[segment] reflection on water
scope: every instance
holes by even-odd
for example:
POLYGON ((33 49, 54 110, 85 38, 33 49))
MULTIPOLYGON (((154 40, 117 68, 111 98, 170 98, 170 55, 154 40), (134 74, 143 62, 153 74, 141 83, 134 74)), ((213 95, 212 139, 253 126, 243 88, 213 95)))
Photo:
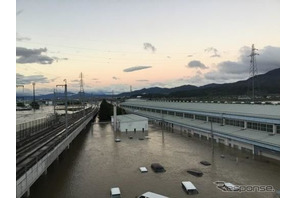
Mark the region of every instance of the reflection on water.
POLYGON ((111 125, 106 123, 102 124, 95 122, 79 135, 70 146, 70 149, 63 152, 58 161, 55 161, 48 170, 48 174, 40 178, 31 188, 31 197, 95 197, 109 197, 110 188, 116 186, 120 187, 122 193, 122 197, 132 198, 147 191, 153 191, 174 198, 188 197, 181 187, 181 181, 191 181, 199 190, 199 195, 191 195, 191 197, 275 197, 275 193, 249 193, 223 192, 215 187, 214 181, 222 181, 229 182, 240 185, 272 185, 275 189, 279 190, 280 186, 280 168, 279 163, 258 159, 254 159, 247 154, 241 153, 227 147, 220 145, 214 144, 213 150, 210 142, 184 136, 177 131, 173 133, 165 130, 165 140, 163 144, 162 139, 162 130, 158 126, 150 125, 149 132, 149 139, 142 140, 134 139, 130 139, 124 134, 121 135, 121 142, 115 143, 111 125), (156 174, 151 169, 149 164, 157 162, 164 166, 167 172, 156 174), (186 170, 195 168, 198 168, 204 173, 202 177, 196 177, 187 173, 186 170), (148 173, 142 174, 138 169, 142 166, 147 167, 148 173), (212 166, 204 166, 199 162, 203 160, 211 162, 212 166), (220 157, 224 154, 224 158, 220 157))

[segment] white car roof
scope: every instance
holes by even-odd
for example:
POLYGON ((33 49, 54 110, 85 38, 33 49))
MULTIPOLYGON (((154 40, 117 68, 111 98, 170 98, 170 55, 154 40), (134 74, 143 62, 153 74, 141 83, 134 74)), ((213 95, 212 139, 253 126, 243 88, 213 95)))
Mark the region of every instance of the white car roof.
POLYGON ((225 186, 230 187, 234 187, 236 186, 231 183, 225 183, 224 182, 225 186))
POLYGON ((151 192, 147 192, 141 195, 149 198, 170 198, 159 194, 158 194, 151 192))
POLYGON ((182 183, 187 190, 197 190, 195 186, 191 183, 193 182, 187 181, 183 181, 182 183))
POLYGON ((148 171, 146 167, 141 167, 139 168, 141 172, 147 172, 148 171))
POLYGON ((117 187, 113 187, 115 188, 111 188, 111 194, 114 195, 119 195, 120 193, 120 189, 117 187))

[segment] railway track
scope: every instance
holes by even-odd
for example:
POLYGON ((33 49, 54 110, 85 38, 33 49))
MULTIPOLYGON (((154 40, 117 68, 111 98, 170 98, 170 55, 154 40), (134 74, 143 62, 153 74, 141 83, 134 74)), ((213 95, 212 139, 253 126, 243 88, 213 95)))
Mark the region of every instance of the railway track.
POLYGON ((27 141, 23 144, 17 148, 16 155, 16 175, 17 179, 23 175, 24 173, 49 152, 62 141, 70 134, 88 117, 93 115, 93 112, 97 110, 89 108, 86 112, 85 117, 73 116, 68 122, 68 130, 66 135, 65 123, 59 123, 56 127, 48 129, 34 135, 34 136, 30 137, 30 141, 27 141))

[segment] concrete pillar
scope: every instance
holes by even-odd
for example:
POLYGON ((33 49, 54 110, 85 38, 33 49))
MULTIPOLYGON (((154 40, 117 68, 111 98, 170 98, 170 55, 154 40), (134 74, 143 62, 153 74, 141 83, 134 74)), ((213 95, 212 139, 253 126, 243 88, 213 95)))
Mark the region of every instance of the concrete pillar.
POLYGON ((29 187, 25 194, 25 197, 29 197, 30 195, 30 189, 29 187))
POLYGON ((225 118, 223 118, 222 121, 221 126, 224 126, 225 124, 225 118))
POLYGON ((225 139, 225 145, 228 146, 229 144, 229 140, 227 139, 225 139))
POLYGON ((277 132, 277 127, 274 123, 273 125, 273 134, 276 134, 277 132))
POLYGON ((47 167, 43 173, 43 175, 47 175, 47 167))
POLYGON ((209 118, 210 117, 206 116, 206 122, 209 122, 209 118))
POLYGON ((247 129, 247 121, 244 121, 244 129, 247 129))
POLYGON ((116 125, 117 121, 117 110, 116 112, 117 108, 116 110, 116 105, 114 105, 113 110, 114 118, 113 116, 114 120, 113 118, 114 131, 116 131, 116 127, 117 123, 116 125))

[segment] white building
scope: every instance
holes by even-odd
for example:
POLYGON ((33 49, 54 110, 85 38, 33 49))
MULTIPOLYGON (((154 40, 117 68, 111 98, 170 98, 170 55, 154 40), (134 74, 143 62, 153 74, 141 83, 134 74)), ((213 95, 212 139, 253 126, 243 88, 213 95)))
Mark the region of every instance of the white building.
MULTIPOLYGON (((116 130, 120 132, 140 132, 144 132, 146 136, 148 132, 148 118, 140 116, 133 114, 125 114, 127 115, 122 115, 116 116, 116 130)), ((114 116, 113 117, 112 115, 111 120, 114 127, 114 116)))

